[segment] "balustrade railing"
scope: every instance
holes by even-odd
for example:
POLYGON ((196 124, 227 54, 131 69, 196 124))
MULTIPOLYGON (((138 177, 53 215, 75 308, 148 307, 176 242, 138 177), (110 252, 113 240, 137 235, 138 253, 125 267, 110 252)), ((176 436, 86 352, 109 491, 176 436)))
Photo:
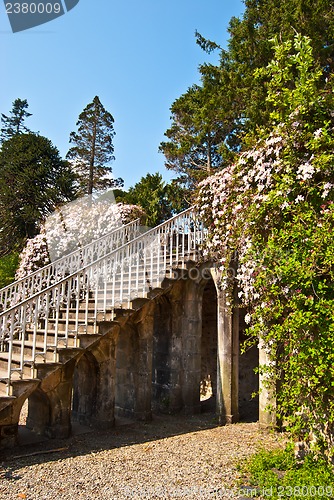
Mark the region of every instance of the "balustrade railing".
POLYGON ((126 243, 139 235, 140 219, 136 220, 115 229, 105 235, 49 264, 3 288, 0 291, 0 312, 4 311, 12 306, 21 302, 33 295, 59 281, 66 276, 85 266, 126 243))
POLYGON ((6 373, 0 372, 0 380, 6 380, 9 394, 13 377, 23 378, 31 375, 36 363, 49 361, 54 362, 58 361, 60 347, 79 347, 81 334, 96 333, 98 320, 113 319, 118 309, 129 309, 135 299, 147 297, 150 291, 160 287, 166 276, 172 276, 174 268, 189 260, 197 261, 201 245, 208 234, 192 207, 160 225, 135 238, 61 280, 0 314, 0 359, 8 359, 6 373))

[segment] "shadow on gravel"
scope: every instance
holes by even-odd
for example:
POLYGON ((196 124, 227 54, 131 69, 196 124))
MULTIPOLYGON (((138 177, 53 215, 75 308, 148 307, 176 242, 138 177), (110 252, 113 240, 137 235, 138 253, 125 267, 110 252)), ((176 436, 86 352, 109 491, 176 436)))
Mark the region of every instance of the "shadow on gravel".
POLYGON ((152 421, 147 423, 124 419, 116 421, 116 425, 112 429, 104 431, 80 426, 74 427, 74 434, 67 439, 53 439, 37 443, 21 444, 14 448, 2 451, 0 458, 0 480, 7 479, 16 480, 21 477, 15 474, 16 470, 26 466, 61 460, 72 457, 80 456, 137 444, 144 444, 164 439, 169 437, 211 429, 217 427, 217 421, 214 413, 204 413, 193 416, 167 415, 154 415, 152 421))

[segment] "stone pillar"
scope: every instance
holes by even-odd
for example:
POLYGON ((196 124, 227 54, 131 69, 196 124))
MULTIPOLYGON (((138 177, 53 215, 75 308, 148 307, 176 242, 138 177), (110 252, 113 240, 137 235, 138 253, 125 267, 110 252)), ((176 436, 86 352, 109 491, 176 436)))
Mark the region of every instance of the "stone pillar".
POLYGON ((135 384, 135 401, 134 414, 135 418, 139 420, 148 421, 152 419, 152 364, 154 324, 154 303, 152 302, 146 306, 145 305, 136 325, 138 334, 138 347, 137 370, 135 384))
POLYGON ((183 385, 182 389, 183 401, 183 409, 186 414, 195 414, 200 412, 200 392, 201 370, 201 349, 202 327, 202 319, 201 315, 202 305, 202 292, 196 279, 188 279, 185 284, 185 293, 183 301, 183 313, 181 321, 182 326, 183 348, 182 362, 183 368, 183 385))
MULTIPOLYGON (((274 385, 270 381, 267 374, 259 374, 259 422, 261 426, 268 428, 274 427, 276 426, 276 422, 275 405, 276 407, 275 389, 274 385), (273 409, 269 409, 270 406, 273 409)), ((263 341, 261 338, 259 341, 259 367, 267 365, 271 361, 269 356, 265 350, 263 345, 263 341)))
POLYGON ((122 325, 120 330, 116 348, 116 369, 115 392, 115 411, 116 417, 134 418, 135 396, 135 390, 137 367, 137 360, 139 348, 138 343, 138 334, 135 326, 129 321, 122 325))
POLYGON ((166 393, 166 410, 172 413, 182 411, 187 414, 194 414, 200 411, 201 353, 201 338, 202 334, 201 305, 202 295, 198 281, 198 270, 193 280, 192 278, 181 279, 175 283, 169 294, 170 302, 170 313, 171 317, 170 330, 170 345, 168 355, 169 380, 165 385, 169 387, 166 393))
POLYGON ((183 408, 183 397, 182 393, 183 381, 183 366, 182 361, 183 351, 182 328, 183 306, 183 290, 184 282, 182 281, 176 283, 170 293, 171 303, 171 345, 169 354, 170 372, 169 391, 168 412, 175 413, 179 411, 183 408))
POLYGON ((155 301, 154 322, 153 353, 152 394, 152 406, 154 411, 166 413, 170 411, 171 372, 171 358, 170 353, 172 346, 172 336, 171 326, 172 322, 171 305, 167 295, 163 295, 155 301))
POLYGON ((217 317, 218 324, 217 327, 218 332, 217 363, 217 416, 220 425, 238 422, 239 417, 238 407, 239 347, 239 316, 237 307, 231 309, 231 305, 228 299, 225 291, 220 289, 219 284, 219 275, 217 271, 212 270, 212 275, 216 284, 218 312, 217 317))

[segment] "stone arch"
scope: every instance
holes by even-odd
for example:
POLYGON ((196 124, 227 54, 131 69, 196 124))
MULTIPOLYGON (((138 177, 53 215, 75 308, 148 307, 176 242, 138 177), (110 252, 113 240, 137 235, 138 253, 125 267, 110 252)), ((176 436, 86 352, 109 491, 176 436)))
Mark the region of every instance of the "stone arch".
MULTIPOLYGON (((202 319, 210 315, 210 310, 206 303, 203 307, 203 296, 207 302, 212 302, 214 310, 216 306, 216 293, 214 284, 207 265, 199 266, 194 265, 183 271, 178 279, 167 293, 157 299, 154 318, 152 387, 153 397, 153 409, 170 413, 181 411, 188 413, 196 413, 201 411, 200 391, 201 383, 208 380, 209 376, 213 379, 214 390, 216 385, 216 336, 216 312, 211 319, 211 331, 208 325, 209 320, 204 324, 202 319), (207 349, 206 342, 210 338, 210 345, 207 349)), ((213 399, 209 401, 213 408, 213 399)))
POLYGON ((73 377, 72 404, 72 420, 81 424, 90 425, 96 414, 96 407, 98 384, 99 365, 96 359, 91 352, 85 351, 83 355, 78 360, 75 366, 73 377))
MULTIPOLYGON (((153 372, 152 381, 153 409, 173 413, 181 410, 187 413, 195 413, 202 410, 216 411, 219 423, 231 423, 239 420, 239 409, 243 420, 257 419, 258 411, 258 399, 252 399, 252 393, 258 389, 258 381, 253 369, 258 365, 258 351, 256 347, 244 354, 240 354, 240 344, 244 337, 244 312, 237 306, 231 309, 230 300, 219 284, 221 275, 211 261, 200 266, 190 266, 180 274, 179 278, 173 285, 170 290, 156 300, 153 343, 153 372), (205 384, 210 385, 211 394, 207 398, 201 397, 205 384)), ((235 299, 237 302, 237 290, 235 290, 235 299)))

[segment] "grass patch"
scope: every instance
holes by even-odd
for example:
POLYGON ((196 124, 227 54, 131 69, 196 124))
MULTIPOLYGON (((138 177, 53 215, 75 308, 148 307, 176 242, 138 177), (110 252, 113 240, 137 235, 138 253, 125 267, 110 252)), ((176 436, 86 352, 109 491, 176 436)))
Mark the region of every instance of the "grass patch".
POLYGON ((314 499, 334 499, 334 470, 321 458, 316 458, 312 455, 307 456, 301 464, 294 458, 293 445, 289 444, 284 450, 267 451, 263 450, 252 456, 247 462, 240 466, 243 477, 242 484, 248 486, 241 486, 241 490, 243 491, 246 498, 283 499, 293 498, 314 499))

